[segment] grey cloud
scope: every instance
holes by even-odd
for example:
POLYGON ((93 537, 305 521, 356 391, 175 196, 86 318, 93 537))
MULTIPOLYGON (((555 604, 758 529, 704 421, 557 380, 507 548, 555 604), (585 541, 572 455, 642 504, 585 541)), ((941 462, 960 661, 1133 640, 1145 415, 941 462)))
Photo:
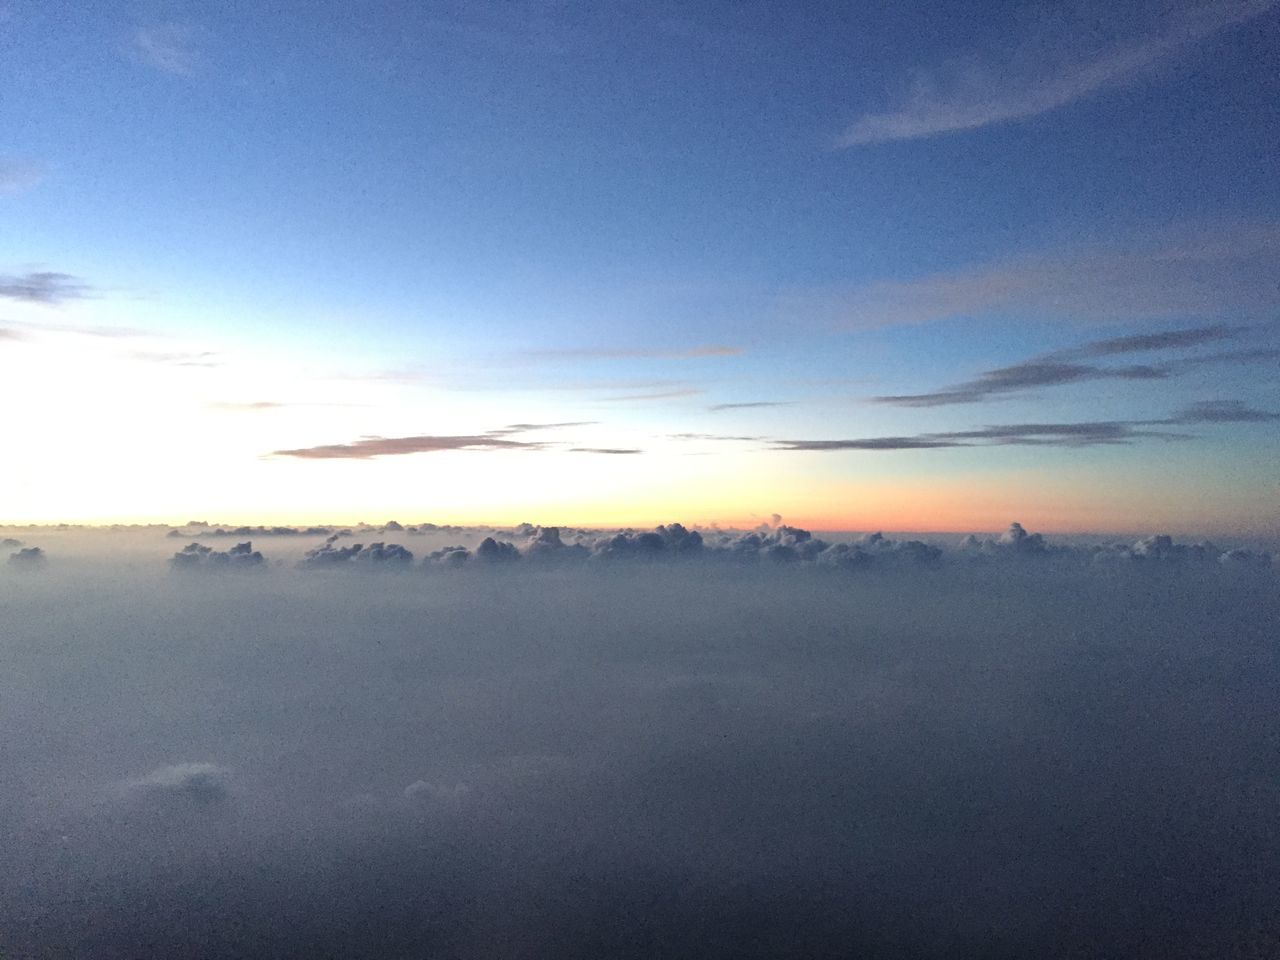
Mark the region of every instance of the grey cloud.
POLYGON ((414 559, 413 553, 399 544, 380 542, 374 542, 366 546, 360 543, 353 543, 343 547, 336 544, 339 538, 336 534, 331 536, 319 547, 309 550, 298 564, 302 568, 362 567, 386 569, 410 567, 414 559))
POLYGON ((23 547, 10 555, 7 562, 15 567, 36 568, 42 566, 48 561, 43 549, 39 547, 23 547))
POLYGON ((828 451, 851 450, 883 451, 981 446, 1028 445, 1076 447, 1111 444, 1124 444, 1140 438, 1183 439, 1185 435, 1142 428, 1154 423, 1166 423, 1170 421, 1094 421, 1070 423, 1037 423, 994 425, 972 430, 920 434, 916 435, 834 440, 774 440, 773 449, 791 451, 828 451))
POLYGON ((485 451, 515 449, 543 449, 543 443, 511 440, 489 435, 437 436, 423 435, 419 436, 392 438, 371 437, 343 444, 333 444, 274 451, 272 455, 304 459, 368 459, 376 457, 459 450, 485 451))
POLYGON ((1129 353, 1188 348, 1236 335, 1235 329, 1223 325, 1168 331, 1100 340, 982 373, 976 379, 922 394, 877 396, 871 399, 873 403, 910 407, 931 407, 982 402, 991 397, 1038 388, 1101 380, 1161 380, 1203 366, 1232 363, 1251 363, 1280 355, 1280 351, 1264 348, 1225 352, 1180 358, 1159 363, 1121 366, 1101 366, 1076 362, 1083 358, 1109 356, 1129 353))
POLYGON ((1223 423, 1249 423, 1270 422, 1280 420, 1280 413, 1260 410, 1251 407, 1239 399, 1195 402, 1176 414, 1167 421, 1172 424, 1223 423))
POLYGON ((753 401, 749 402, 727 403, 712 405, 707 408, 710 412, 717 412, 740 409, 746 409, 769 408, 793 405, 794 401, 753 401))
POLYGON ((610 448, 588 447, 571 447, 569 452, 609 455, 628 455, 641 454, 645 451, 635 448, 610 448))
POLYGON ((246 541, 237 544, 225 551, 218 551, 205 545, 193 542, 174 554, 170 561, 171 567, 176 570, 237 569, 242 569, 262 567, 265 561, 261 552, 253 550, 251 541, 246 541))
POLYGON ((74 275, 52 271, 35 271, 17 275, 0 275, 0 298, 47 305, 55 305, 85 297, 91 289, 74 275))
MULTIPOLYGON (((0 576, 5 659, 0 684, 5 777, 0 778, 0 941, 13 957, 351 958, 521 956, 531 960, 683 956, 707 960, 1133 956, 1190 959, 1268 956, 1280 936, 1275 727, 1277 580, 1252 542, 1233 550, 1154 536, 1096 549, 1089 537, 1033 549, 1036 533, 989 534, 991 551, 874 533, 842 544, 779 522, 761 534, 700 529, 700 552, 672 551, 658 530, 557 531, 561 551, 623 537, 640 554, 559 565, 531 562, 529 539, 551 542, 549 528, 517 527, 522 562, 403 577, 322 576, 284 566, 271 575, 178 584, 160 575, 168 544, 153 531, 48 531, 73 563, 20 585, 0 576)), ((509 535, 469 528, 457 542, 509 535)))
POLYGON ((1110 338, 1092 342, 1078 348, 1061 352, 1058 356, 1067 357, 1099 357, 1138 352, 1147 352, 1170 349, 1183 349, 1234 337, 1238 331, 1224 323, 1195 328, 1172 330, 1110 338))

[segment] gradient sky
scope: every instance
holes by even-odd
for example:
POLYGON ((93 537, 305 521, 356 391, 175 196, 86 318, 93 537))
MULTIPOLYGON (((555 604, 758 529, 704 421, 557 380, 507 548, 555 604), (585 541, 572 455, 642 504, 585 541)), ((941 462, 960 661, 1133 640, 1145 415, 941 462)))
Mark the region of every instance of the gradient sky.
POLYGON ((991 530, 1016 519, 1045 531, 1280 532, 1280 4, 1274 1, 1194 3, 498 3, 86 3, 0 2, 0 453, 0 522, 408 520, 614 524, 672 521, 753 524, 775 512, 816 529, 991 530))

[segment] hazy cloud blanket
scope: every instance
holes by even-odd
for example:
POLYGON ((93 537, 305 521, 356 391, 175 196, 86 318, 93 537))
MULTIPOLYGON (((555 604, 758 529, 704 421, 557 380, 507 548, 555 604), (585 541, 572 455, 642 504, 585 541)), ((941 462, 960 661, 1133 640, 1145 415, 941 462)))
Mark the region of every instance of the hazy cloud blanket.
POLYGON ((1273 704, 1280 673, 1276 572, 1256 563, 1177 551, 1175 542, 1053 551, 1026 531, 951 547, 931 562, 901 561, 916 548, 874 538, 842 544, 856 569, 846 576, 830 546, 791 528, 732 535, 669 529, 586 543, 537 528, 455 548, 410 569, 391 546, 329 544, 321 567, 404 568, 405 576, 341 575, 266 559, 251 576, 172 575, 159 549, 149 561, 120 562, 109 538, 73 560, 53 542, 41 571, 0 568, 0 823, 0 951, 12 956, 129 957, 1093 957, 1204 958, 1277 955, 1280 933, 1273 900, 1280 881, 1280 724, 1273 704), (715 551, 751 553, 752 563, 707 561, 715 551), (618 561, 549 562, 569 551, 618 561), (659 552, 673 562, 621 562, 659 552))

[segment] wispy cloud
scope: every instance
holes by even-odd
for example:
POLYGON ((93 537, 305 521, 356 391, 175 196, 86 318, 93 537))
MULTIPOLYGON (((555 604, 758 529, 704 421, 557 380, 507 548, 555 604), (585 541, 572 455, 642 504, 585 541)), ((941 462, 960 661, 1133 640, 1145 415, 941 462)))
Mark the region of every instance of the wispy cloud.
POLYGON ((351 442, 273 451, 273 456, 307 459, 370 459, 378 457, 459 450, 473 450, 486 451, 516 449, 541 449, 545 444, 505 439, 490 435, 456 436, 437 436, 424 435, 394 438, 370 437, 351 442))
POLYGON ((55 305, 85 297, 91 289, 76 277, 65 273, 49 271, 36 271, 18 275, 0 275, 0 298, 38 304, 55 305))
POLYGON ((1234 337, 1238 331, 1224 323, 1197 328, 1173 330, 1111 338, 1095 341, 1074 349, 1056 352, 1054 356, 1060 359, 1098 357, 1103 357, 1130 353, 1187 348, 1234 337))
POLYGON ((871 397, 873 403, 907 407, 932 407, 983 402, 994 397, 1040 388, 1100 380, 1161 380, 1207 365, 1256 362, 1280 355, 1280 351, 1266 348, 1215 353, 1175 359, 1153 364, 1105 366, 1075 362, 1063 358, 1106 357, 1134 353, 1187 348, 1233 336, 1238 331, 1223 325, 1106 339, 984 372, 974 379, 925 393, 871 397))
POLYGON ((640 449, 611 447, 575 446, 546 441, 530 441, 510 439, 508 435, 513 432, 590 425, 594 422, 583 421, 579 423, 512 425, 524 429, 503 428, 478 435, 429 435, 387 438, 381 437, 365 437, 352 442, 273 451, 272 456, 319 460, 326 459, 372 459, 378 457, 452 451, 489 451, 522 450, 556 451, 605 455, 628 455, 644 453, 640 449))
POLYGON ((884 111, 866 114, 854 122, 839 139, 839 146, 852 147, 960 132, 1046 113, 1099 91, 1134 80, 1155 63, 1223 29, 1249 20, 1273 9, 1277 0, 1229 0, 1207 3, 1184 3, 1163 14, 1149 30, 1121 44, 1096 44, 1079 25, 1049 25, 1000 60, 969 59, 932 70, 917 71, 906 94, 884 111))
POLYGON ((196 367, 209 368, 223 365, 223 361, 218 353, 211 351, 134 351, 131 355, 133 359, 145 362, 185 367, 196 367))
POLYGON ((779 407, 793 405, 795 401, 752 401, 750 402, 724 403, 712 405, 707 408, 710 412, 717 412, 741 409, 754 409, 779 407))
POLYGON ((599 398, 598 402, 638 402, 657 401, 689 397, 703 394, 703 390, 695 388, 680 389, 599 398))
POLYGON ((43 166, 30 161, 14 157, 0 157, 0 197, 13 197, 28 191, 40 183, 45 178, 45 170, 43 166))
POLYGON ((1222 423, 1251 423, 1272 422, 1280 420, 1280 413, 1256 409, 1239 400, 1218 400, 1216 401, 1203 401, 1192 404, 1170 418, 1167 422, 1173 424, 1222 423))
POLYGON ((489 432, 490 435, 500 435, 567 428, 595 425, 598 421, 573 421, 571 422, 536 423, 522 423, 510 424, 506 426, 489 432))
POLYGON ((132 49, 141 60, 151 66, 169 73, 190 77, 196 70, 200 61, 197 43, 199 36, 198 31, 187 23, 167 22, 137 29, 132 38, 132 49))
POLYGON ((1028 316, 1102 323, 1172 320, 1191 316, 1209 319, 1272 316, 1280 304, 1280 289, 1274 280, 1280 265, 1280 223, 1222 223, 1191 226, 1157 235, 1040 252, 905 280, 878 281, 843 291, 832 291, 782 298, 777 305, 786 316, 804 316, 845 329, 868 329, 979 315, 1028 316))
POLYGON ((653 359, 678 360, 736 356, 745 352, 741 347, 719 344, 709 344, 677 349, 615 348, 592 348, 528 351, 520 355, 525 359, 544 360, 639 359, 653 359))
POLYGON ((839 451, 843 450, 884 451, 986 446, 1043 446, 1076 447, 1127 444, 1141 438, 1186 439, 1187 435, 1148 429, 1152 421, 1093 421, 1069 423, 1034 423, 987 426, 973 430, 918 434, 914 435, 830 440, 781 440, 775 442, 773 449, 791 451, 839 451))
POLYGON ((25 339, 23 334, 16 330, 6 327, 0 327, 0 340, 6 340, 15 341, 25 339))

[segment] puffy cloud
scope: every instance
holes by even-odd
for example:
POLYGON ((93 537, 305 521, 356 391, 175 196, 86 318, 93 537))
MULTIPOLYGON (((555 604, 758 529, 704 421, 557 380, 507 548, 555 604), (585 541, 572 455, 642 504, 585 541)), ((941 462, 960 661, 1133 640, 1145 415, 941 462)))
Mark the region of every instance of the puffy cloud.
POLYGON ((493 563, 517 561, 521 558, 520 552, 512 543, 505 541, 497 541, 490 535, 484 539, 475 550, 474 556, 477 561, 493 563))
POLYGON ((353 543, 346 546, 337 546, 338 535, 334 533, 321 546, 308 551, 298 565, 305 568, 320 568, 355 565, 388 568, 406 568, 412 565, 414 558, 413 553, 399 544, 379 542, 374 542, 366 546, 360 543, 353 543))
POLYGON ((22 541, 15 538, 8 537, 0 539, 0 548, 13 547, 19 547, 23 545, 22 541))
POLYGON ((193 542, 174 554, 170 561, 172 568, 176 570, 207 569, 242 569, 263 566, 265 561, 261 552, 253 550, 251 541, 245 541, 237 544, 225 551, 218 551, 206 545, 193 542))
POLYGON ((41 547, 24 547, 9 556, 8 563, 15 566, 32 568, 44 565, 48 561, 45 553, 41 547))
POLYGON ((995 539, 980 539, 972 535, 968 536, 961 541, 961 550, 967 552, 979 552, 985 555, 1043 556, 1055 549, 1050 547, 1041 533, 1029 534, 1019 522, 1011 522, 1008 529, 995 539))

